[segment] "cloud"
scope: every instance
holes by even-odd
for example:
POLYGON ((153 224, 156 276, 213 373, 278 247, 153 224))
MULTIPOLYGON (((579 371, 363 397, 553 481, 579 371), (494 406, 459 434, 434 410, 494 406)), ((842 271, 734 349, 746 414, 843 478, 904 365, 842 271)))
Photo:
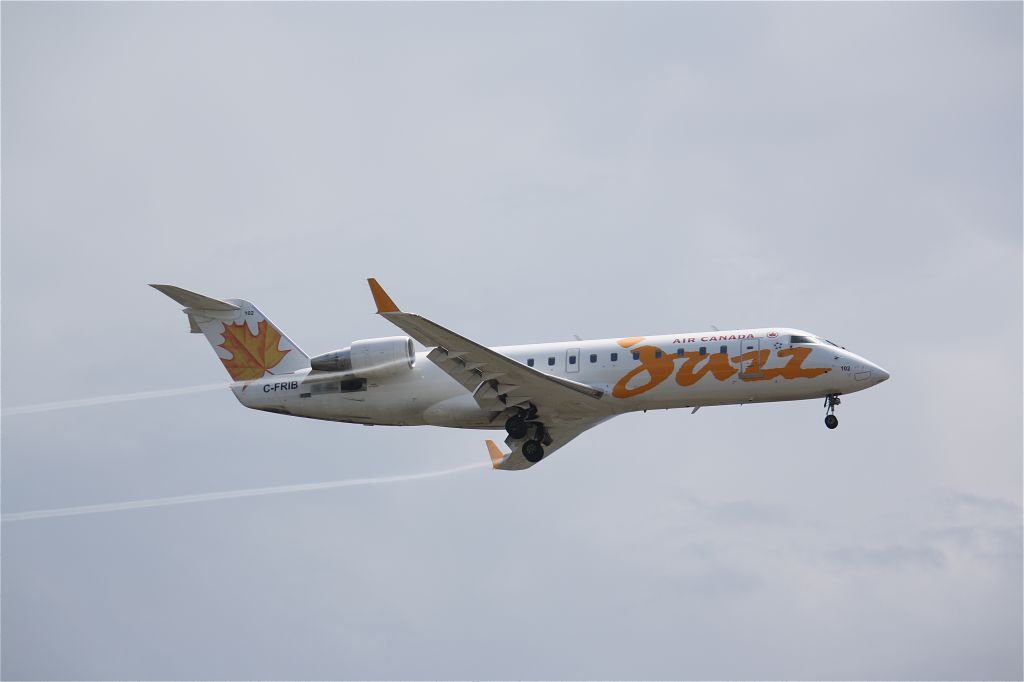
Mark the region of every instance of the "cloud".
POLYGON ((849 547, 830 551, 826 556, 840 567, 846 569, 906 569, 910 570, 929 569, 942 569, 945 563, 945 558, 941 551, 925 546, 909 546, 892 545, 884 547, 872 548, 849 547))

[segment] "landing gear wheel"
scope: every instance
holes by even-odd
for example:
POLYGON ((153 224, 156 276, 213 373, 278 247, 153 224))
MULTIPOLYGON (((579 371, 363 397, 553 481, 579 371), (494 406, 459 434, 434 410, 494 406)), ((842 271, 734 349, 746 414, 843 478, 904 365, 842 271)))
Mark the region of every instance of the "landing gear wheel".
POLYGON ((544 451, 541 443, 536 440, 529 440, 523 443, 522 450, 524 456, 529 462, 534 463, 538 462, 544 457, 544 451))
POLYGON ((825 424, 830 430, 838 427, 838 418, 834 415, 835 407, 841 403, 840 399, 838 394, 831 394, 825 397, 826 416, 825 419, 825 424))
POLYGON ((517 439, 526 436, 528 429, 528 424, 521 415, 514 415, 507 420, 505 424, 505 429, 512 438, 517 439))

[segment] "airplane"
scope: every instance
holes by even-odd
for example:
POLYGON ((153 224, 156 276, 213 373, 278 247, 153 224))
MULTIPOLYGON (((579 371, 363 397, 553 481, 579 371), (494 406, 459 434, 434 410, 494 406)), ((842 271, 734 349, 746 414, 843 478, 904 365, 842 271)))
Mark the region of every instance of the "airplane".
POLYGON ((792 328, 762 328, 495 347, 486 347, 417 314, 402 311, 374 278, 367 281, 379 315, 395 325, 405 335, 354 341, 347 347, 310 357, 247 300, 212 298, 170 285, 150 285, 183 306, 192 332, 204 334, 230 375, 233 394, 245 407, 279 414, 368 425, 426 425, 472 429, 505 429, 507 452, 491 440, 484 440, 494 470, 526 470, 583 433, 617 415, 638 411, 711 406, 824 398, 826 427, 836 429, 840 397, 883 383, 891 375, 879 366, 822 337, 792 328), (430 351, 416 351, 414 340, 430 351))

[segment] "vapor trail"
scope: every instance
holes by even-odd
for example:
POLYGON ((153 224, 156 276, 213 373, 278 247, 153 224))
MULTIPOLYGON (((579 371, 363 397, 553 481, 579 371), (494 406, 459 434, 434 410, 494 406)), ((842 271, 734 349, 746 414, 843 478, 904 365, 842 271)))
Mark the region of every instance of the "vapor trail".
POLYGON ((216 390, 230 387, 232 383, 220 383, 126 394, 113 395, 21 406, 3 409, 0 414, 4 417, 48 411, 91 406, 114 403, 183 395, 216 390))
POLYGON ((384 484, 441 477, 488 466, 487 461, 449 469, 412 474, 380 477, 362 478, 316 483, 290 485, 158 498, 125 502, 11 513, 2 515, 2 523, 67 516, 75 516, 89 514, 119 511, 248 497, 303 492, 316 490, 384 484))

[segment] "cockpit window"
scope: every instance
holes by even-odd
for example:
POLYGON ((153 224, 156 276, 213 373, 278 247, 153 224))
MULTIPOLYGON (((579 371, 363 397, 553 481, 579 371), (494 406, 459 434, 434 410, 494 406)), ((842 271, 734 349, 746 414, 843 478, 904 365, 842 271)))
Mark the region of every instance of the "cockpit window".
POLYGON ((806 335, 791 335, 791 344, 821 344, 826 343, 838 348, 844 348, 830 340, 806 335))

